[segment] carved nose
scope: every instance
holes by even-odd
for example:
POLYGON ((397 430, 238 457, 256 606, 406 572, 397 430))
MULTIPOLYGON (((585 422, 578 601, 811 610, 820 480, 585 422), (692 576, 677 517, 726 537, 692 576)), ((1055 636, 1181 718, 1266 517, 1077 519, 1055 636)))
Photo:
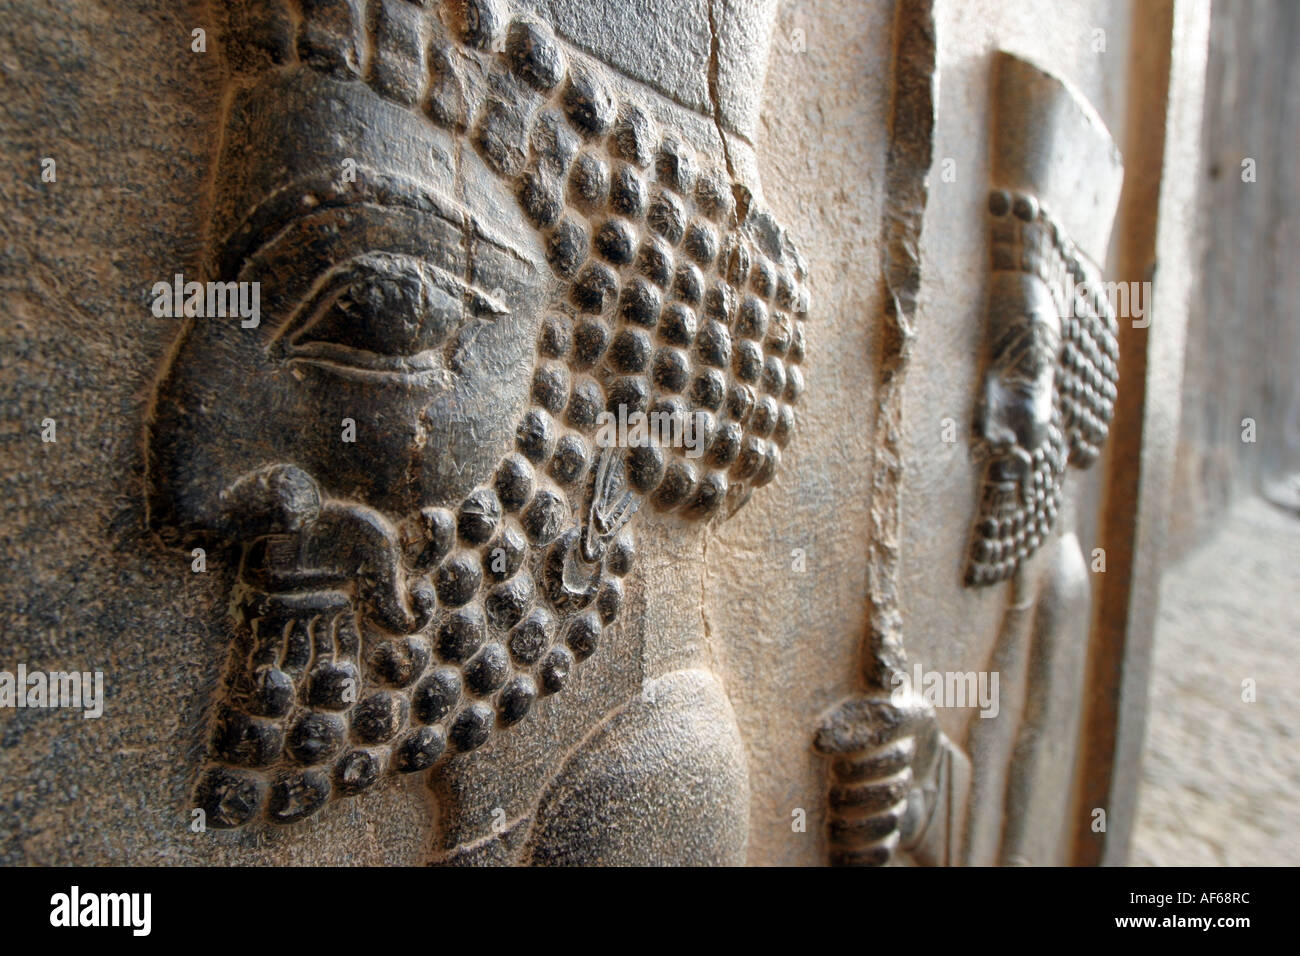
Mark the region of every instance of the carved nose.
POLYGON ((1019 442, 1017 431, 1002 418, 987 413, 981 423, 981 435, 994 449, 1003 450, 1016 446, 1019 442))
POLYGON ((976 428, 979 436, 995 449, 1004 450, 1018 444, 1020 435, 1016 425, 1013 400, 995 373, 991 372, 985 378, 984 395, 977 414, 976 428))

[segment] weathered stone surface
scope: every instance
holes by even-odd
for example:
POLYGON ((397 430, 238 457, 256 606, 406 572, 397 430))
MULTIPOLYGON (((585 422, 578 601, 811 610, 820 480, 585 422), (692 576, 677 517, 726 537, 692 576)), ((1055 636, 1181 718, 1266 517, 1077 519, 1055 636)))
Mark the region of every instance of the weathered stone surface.
MULTIPOLYGON (((11 93, 0 143, 19 174, 1 218, 6 417, 1 667, 104 672, 104 716, 30 708, 0 711, 0 859, 11 863, 846 863, 1073 862, 1082 781, 1057 771, 1091 739, 1090 696, 1115 689, 1131 651, 1088 633, 1088 606, 1124 612, 1140 595, 1079 596, 1124 469, 1106 454, 1140 455, 1172 393, 1142 387, 1182 328, 1177 294, 1150 339, 1111 328, 1101 304, 1074 306, 1056 336, 1087 352, 1086 363, 1055 353, 1036 385, 1075 465, 1042 472, 1033 527, 997 571, 964 580, 981 470, 968 455, 980 395, 1010 382, 1021 355, 998 332, 1037 328, 1024 282, 1000 299, 991 277, 1088 260, 1107 276, 1137 276, 1168 199, 1148 189, 1118 193, 1126 244, 1106 255, 1118 164, 1087 166, 1091 148, 1038 117, 999 112, 997 50, 1014 50, 1051 95, 1017 102, 1089 104, 1147 185, 1167 150, 1140 138, 1139 113, 1180 151, 1189 137, 1170 97, 1129 77, 1150 64, 1128 49, 1132 9, 1080 0, 1046 21, 1029 5, 682 0, 650 5, 586 0, 351 0, 345 3, 73 4, 57 23, 28 2, 3 0, 0 11, 31 25, 0 44, 11 93), (893 676, 912 666, 1002 673, 1003 717, 889 697, 893 676), (178 274, 186 281, 258 283, 257 314, 166 317, 152 307, 178 274), (699 453, 601 438, 605 412, 694 420, 699 453), (1029 138, 1042 167, 1013 182, 1007 129, 1029 138), (1088 52, 1093 29, 1104 30, 1111 53, 1088 52), (1056 195, 1091 197, 1082 212, 1056 195)), ((1155 16, 1154 43, 1195 79, 1196 43, 1155 16)), ((1006 418, 1030 458, 1040 449, 1038 406, 1006 418)), ((1129 540, 1107 573, 1129 582, 1151 549, 1129 540)), ((1166 241, 1168 276, 1185 277, 1187 259, 1166 241)), ((1127 676, 1139 699, 1145 671, 1139 659, 1127 676)), ((1143 474, 1169 466, 1165 445, 1143 474)))

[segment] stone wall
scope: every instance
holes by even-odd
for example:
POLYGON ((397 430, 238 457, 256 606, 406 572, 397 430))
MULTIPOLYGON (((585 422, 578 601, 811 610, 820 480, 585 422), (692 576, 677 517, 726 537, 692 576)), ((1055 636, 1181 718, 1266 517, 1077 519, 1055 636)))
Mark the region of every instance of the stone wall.
MULTIPOLYGON (((470 165, 500 158, 462 127, 403 120, 347 59, 312 46, 356 27, 348 11, 398 6, 412 19, 471 2, 296 1, 237 68, 287 74, 302 85, 258 113, 221 59, 219 10, 265 9, 264 0, 79 0, 55 18, 39 0, 0 0, 0 18, 25 28, 0 35, 0 152, 14 172, 0 184, 0 381, 4 402, 0 491, 0 668, 104 671, 105 715, 34 709, 0 711, 0 862, 233 864, 503 862, 558 860, 816 865, 827 861, 832 766, 845 767, 820 748, 829 710, 873 693, 885 713, 891 664, 945 672, 1006 671, 998 747, 970 748, 971 727, 993 727, 966 704, 926 713, 954 765, 970 758, 990 782, 974 798, 990 861, 1005 817, 1034 818, 1044 850, 1033 862, 1090 862, 1124 853, 1125 822, 1106 841, 1078 835, 1096 805, 1124 807, 1137 778, 1126 740, 1141 739, 1150 597, 1159 568, 1180 372, 1194 184, 1185 174, 1199 126, 1204 4, 1177 0, 786 2, 771 0, 519 0, 509 7, 550 21, 570 63, 599 60, 623 101, 645 103, 706 162, 732 176, 732 198, 775 262, 806 262, 808 383, 780 469, 727 519, 690 521, 647 500, 637 517, 636 562, 599 645, 563 695, 539 697, 528 720, 455 753, 425 774, 395 775, 306 819, 196 832, 192 812, 227 668, 253 539, 212 547, 203 572, 150 525, 146 446, 161 406, 182 427, 220 407, 230 444, 254 457, 297 431, 271 422, 284 404, 251 362, 216 349, 188 357, 186 389, 167 386, 187 333, 149 308, 154 282, 202 273, 240 192, 231 165, 274 180, 299 160, 325 163, 353 142, 448 191, 481 187, 515 217, 515 192, 470 165), (1159 313, 1149 330, 1120 324, 1120 401, 1109 439, 1093 467, 1059 475, 1070 501, 995 582, 962 580, 983 474, 972 458, 994 247, 1011 220, 991 221, 998 140, 991 118, 1005 101, 1062 105, 1074 121, 1097 114, 1125 161, 1115 236, 1092 265, 1119 281, 1154 276, 1159 313), (995 68, 1005 50, 1025 62, 1023 99, 996 95, 995 68), (1003 777, 1030 750, 1038 770, 1016 793, 1003 777), (530 857, 521 843, 549 804, 578 808, 553 813, 530 857), (1077 565, 1098 546, 1110 552, 1104 578, 1077 565), (1065 654, 1040 667, 1041 635, 1065 654), (456 139, 456 164, 427 143, 456 139), (195 28, 212 37, 206 53, 191 48, 195 28), (57 160, 57 179, 41 179, 45 158, 57 160), (304 22, 325 29, 285 42, 304 22), (344 78, 314 75, 321 62, 344 78)), ((524 53, 461 37, 454 57, 483 71, 476 92, 560 105, 588 94, 510 87, 524 53)), ((341 501, 365 500, 376 472, 406 459, 389 454, 370 469, 320 456, 341 501)), ((854 778, 840 800, 926 801, 924 788, 854 778)), ((316 234, 279 278, 312 276, 317 238, 357 234, 344 223, 316 234)), ((1064 132, 1042 152, 1060 169, 1092 154, 1064 132)), ((191 440, 175 471, 219 458, 222 443, 191 440)), ((489 459, 514 453, 517 434, 501 413, 489 459)), ((1184 425, 1222 450, 1222 416, 1184 425)), ((584 135, 584 147, 613 162, 623 145, 584 135)), ((403 540, 404 576, 428 572, 403 540)), ((542 225, 518 225, 530 250, 541 248, 542 225)), ((1286 166, 1261 162, 1259 190, 1286 166)), ((1038 134, 1011 106, 1005 125, 1038 134)), ((1250 364, 1207 364, 1221 378, 1250 364)), ((293 209, 331 208, 307 193, 293 209)), ((1057 234, 1050 248, 1079 253, 1057 234)))

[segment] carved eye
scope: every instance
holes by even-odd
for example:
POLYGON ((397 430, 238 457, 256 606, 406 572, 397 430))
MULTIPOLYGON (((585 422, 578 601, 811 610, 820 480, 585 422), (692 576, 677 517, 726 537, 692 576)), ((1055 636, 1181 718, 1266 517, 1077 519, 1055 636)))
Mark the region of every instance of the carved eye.
POLYGON ((1018 347, 1004 366, 1003 378, 1009 383, 1035 390, 1043 378, 1055 368, 1056 356, 1050 342, 1045 341, 1043 335, 1024 338, 1018 343, 1018 347))
POLYGON ((396 272, 366 275, 349 282, 318 314, 318 318, 294 340, 297 345, 312 341, 328 342, 382 355, 409 356, 437 347, 464 318, 464 304, 462 299, 431 283, 419 272, 396 272))
POLYGON ((507 311, 502 303, 425 261, 406 256, 375 254, 353 261, 334 271, 300 311, 288 336, 288 357, 318 358, 367 366, 386 360, 414 359, 440 348, 469 319, 494 317, 507 311))
POLYGON ((1008 400, 1016 404, 1034 404, 1042 390, 1040 379, 1027 374, 1021 374, 1010 377, 1003 382, 1003 390, 1008 400))

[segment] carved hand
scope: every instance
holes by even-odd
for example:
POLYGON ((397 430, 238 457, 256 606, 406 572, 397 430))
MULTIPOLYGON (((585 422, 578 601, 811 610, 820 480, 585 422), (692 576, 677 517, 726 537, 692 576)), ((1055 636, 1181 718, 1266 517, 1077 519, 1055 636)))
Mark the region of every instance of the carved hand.
POLYGON ((889 696, 859 696, 845 700, 825 717, 816 737, 815 747, 832 758, 832 780, 829 795, 829 834, 831 862, 836 865, 881 866, 890 862, 900 847, 907 848, 921 837, 934 806, 935 779, 942 739, 933 708, 905 686, 889 696))

